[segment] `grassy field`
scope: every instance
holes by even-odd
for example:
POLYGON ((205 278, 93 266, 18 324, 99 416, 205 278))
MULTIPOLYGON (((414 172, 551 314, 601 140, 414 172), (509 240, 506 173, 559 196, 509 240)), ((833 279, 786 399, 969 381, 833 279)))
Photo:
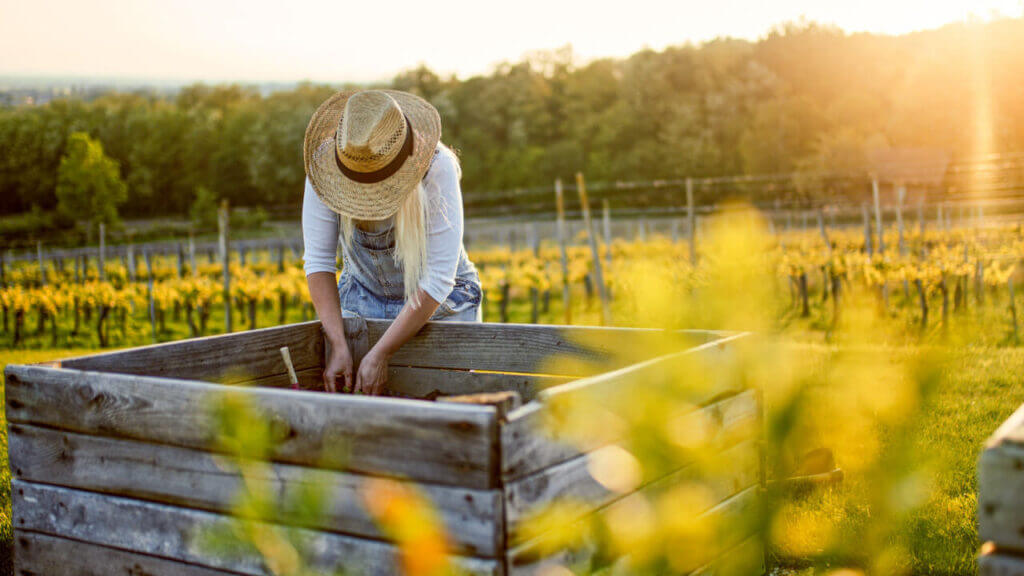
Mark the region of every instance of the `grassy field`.
MULTIPOLYGON (((930 395, 910 439, 917 464, 930 471, 931 495, 894 530, 894 537, 907 552, 914 573, 975 574, 975 556, 979 546, 975 516, 977 498, 976 461, 984 439, 1024 401, 1024 348, 959 347, 937 350, 944 359, 942 385, 930 395)), ((850 541, 850 556, 836 561, 856 561, 856 544, 869 522, 872 511, 864 506, 865 495, 871 488, 866 479, 850 473, 839 487, 804 495, 796 502, 794 523, 809 518, 824 519, 850 541)), ((4 425, 0 458, 0 503, 0 542, 3 552, 3 574, 8 573, 11 543, 10 478, 6 450, 6 429, 4 425)), ((88 350, 67 349, 63 350, 0 351, 0 365, 35 362, 83 354, 88 350)), ((778 550, 774 560, 780 566, 797 568, 805 561, 798 553, 814 553, 795 542, 790 550, 778 550)), ((826 363, 836 350, 827 346, 799 344, 801 356, 813 362, 826 363)), ((841 403, 821 403, 821 420, 843 418, 841 403)), ((845 453, 843 442, 822 438, 834 449, 839 467, 856 456, 845 453)), ((882 446, 896 443, 903 438, 882 437, 882 446)), ((875 383, 863 382, 869 389, 875 383)))
MULTIPOLYGON (((888 542, 905 550, 907 567, 915 574, 975 574, 978 546, 976 514, 977 498, 976 462, 985 439, 1024 401, 1024 349, 965 347, 930 350, 943 359, 939 386, 929 394, 912 427, 897 433, 881 431, 879 450, 907 448, 911 458, 904 464, 923 471, 923 483, 928 489, 914 508, 906 510, 889 529, 888 542)), ((808 564, 821 540, 821 529, 833 530, 832 539, 841 542, 832 558, 819 558, 816 564, 867 564, 872 560, 858 555, 872 529, 878 529, 877 511, 866 504, 872 501, 872 481, 850 470, 863 448, 856 438, 830 438, 827 430, 822 436, 823 444, 834 449, 837 465, 848 470, 842 485, 798 496, 784 521, 790 527, 804 527, 806 533, 789 539, 788 544, 775 551, 774 560, 783 567, 796 568, 808 564)), ((840 398, 828 399, 829 391, 824 390, 817 418, 827 424, 851 417, 840 398)), ((835 351, 824 346, 801 345, 801 354, 810 362, 825 362, 835 351)), ((870 395, 876 382, 863 382, 870 395)), ((916 354, 920 350, 906 349, 908 354, 916 354)))

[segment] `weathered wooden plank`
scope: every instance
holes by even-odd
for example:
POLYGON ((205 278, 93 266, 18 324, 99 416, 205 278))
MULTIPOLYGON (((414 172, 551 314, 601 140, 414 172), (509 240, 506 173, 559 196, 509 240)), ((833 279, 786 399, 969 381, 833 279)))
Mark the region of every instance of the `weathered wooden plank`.
MULTIPOLYGON (((571 377, 519 374, 395 366, 389 366, 387 390, 390 395, 408 398, 435 398, 441 396, 461 395, 505 391, 517 391, 526 402, 532 399, 539 390, 570 381, 571 377)), ((301 389, 323 391, 322 368, 317 367, 297 371, 301 389)), ((289 386, 288 374, 278 374, 241 383, 248 386, 285 388, 289 386)))
MULTIPOLYGON (((680 429, 700 430, 703 437, 693 444, 711 453, 724 450, 739 442, 748 441, 737 452, 727 451, 720 458, 727 461, 728 467, 721 470, 725 474, 741 473, 745 479, 747 474, 759 474, 759 463, 756 450, 749 440, 757 436, 758 407, 754 391, 748 391, 681 416, 680 429)), ((510 482, 505 486, 506 517, 510 530, 527 516, 532 509, 545 506, 553 501, 568 497, 578 501, 593 503, 595 508, 605 504, 616 496, 591 477, 589 470, 590 455, 584 454, 510 482)), ((760 479, 755 475, 750 484, 760 479)))
POLYGON ((765 574, 765 564, 764 545, 760 538, 755 536, 746 540, 730 550, 723 552, 719 557, 691 573, 691 576, 752 576, 765 574))
MULTIPOLYGON (((529 529, 531 518, 553 503, 567 500, 589 508, 581 511, 581 516, 617 500, 623 496, 608 489, 592 478, 588 470, 589 460, 587 454, 516 481, 505 487, 507 532, 510 544, 521 543, 523 533, 533 533, 529 529)), ((699 484, 718 500, 722 500, 758 482, 760 475, 760 459, 756 444, 748 440, 726 449, 714 456, 709 456, 699 465, 687 464, 661 480, 673 484, 690 482, 699 484)))
MULTIPOLYGON (((299 382, 299 389, 309 391, 324 391, 324 385, 322 377, 323 371, 322 367, 319 366, 295 371, 299 382)), ((290 388, 290 383, 288 373, 282 373, 237 383, 237 384, 247 386, 277 388, 290 388)))
POLYGON ((390 366, 387 387, 389 391, 400 396, 418 398, 441 395, 462 395, 503 391, 516 391, 527 403, 540 390, 570 381, 573 377, 568 377, 532 374, 519 374, 424 368, 405 366, 390 366))
POLYGON ((403 477, 433 483, 479 488, 493 487, 496 473, 495 449, 496 423, 494 407, 430 403, 394 398, 380 398, 342 394, 317 394, 268 388, 232 387, 188 381, 27 366, 7 366, 7 412, 8 420, 89 434, 118 437, 205 450, 213 448, 220 427, 212 408, 223 405, 240 394, 251 400, 274 426, 276 443, 271 455, 273 461, 403 477))
POLYGON ((19 576, 230 576, 238 573, 214 569, 176 561, 38 533, 18 530, 15 534, 15 573, 19 576))
POLYGON ((993 433, 988 442, 988 446, 993 446, 1004 443, 1008 443, 1024 445, 1024 405, 1022 405, 993 433))
MULTIPOLYGON (((547 325, 428 322, 421 331, 392 357, 391 363, 397 365, 440 368, 484 370, 501 372, 538 373, 572 376, 596 374, 704 343, 715 334, 702 332, 676 333, 651 329, 551 326, 547 325)), ((367 320, 371 345, 378 340, 390 324, 386 321, 367 320)))
POLYGON ((579 379, 543 390, 536 399, 509 415, 508 421, 500 426, 502 448, 501 472, 506 481, 532 473, 576 456, 581 452, 558 436, 557 430, 543 429, 548 405, 554 403, 572 404, 586 402, 597 404, 615 412, 626 402, 631 391, 647 386, 663 386, 667 389, 675 388, 680 401, 685 400, 697 406, 706 404, 720 397, 738 392, 745 383, 732 378, 728 370, 709 369, 716 364, 724 365, 730 352, 728 346, 737 339, 746 336, 741 334, 727 339, 640 363, 634 366, 588 378, 579 379), (690 382, 676 384, 672 382, 682 374, 693 374, 695 370, 702 376, 690 382))
POLYGON ((280 347, 288 345, 296 371, 322 365, 324 346, 319 322, 304 323, 153 345, 65 360, 60 364, 66 368, 151 376, 161 376, 226 383, 233 383, 287 373, 279 352, 280 347))
POLYGON ((444 403, 460 403, 493 406, 496 410, 496 415, 499 421, 506 418, 508 413, 522 405, 522 400, 518 392, 512 391, 502 391, 498 392, 489 392, 464 395, 446 396, 439 397, 436 401, 444 403))
MULTIPOLYGON (((761 505, 762 496, 759 486, 752 486, 705 511, 697 510, 693 511, 710 532, 698 533, 699 542, 688 539, 673 541, 673 547, 680 550, 694 550, 691 556, 673 559, 673 573, 689 573, 707 565, 727 551, 754 534, 758 509, 761 505)), ((554 566, 567 567, 588 561, 594 551, 593 543, 585 542, 571 550, 562 550, 544 557, 537 557, 544 548, 542 539, 536 539, 508 551, 507 564, 509 576, 530 576, 543 574, 554 566)), ((656 482, 602 509, 602 511, 610 511, 617 507, 629 506, 632 498, 647 498, 672 485, 661 482, 656 482)), ((589 517, 579 521, 588 522, 589 517)))
POLYGON ((979 459, 978 470, 978 510, 979 536, 982 541, 990 541, 1002 548, 1024 551, 1024 446, 1011 443, 1001 443, 992 446, 983 451, 979 459))
MULTIPOLYGON (((218 554, 203 545, 203 536, 213 530, 229 528, 233 522, 230 517, 208 512, 14 480, 11 484, 15 526, 20 529, 69 538, 97 545, 113 547, 252 576, 267 576, 271 574, 260 557, 252 553, 229 555, 218 554)), ((382 542, 299 528, 265 525, 271 529, 300 538, 303 542, 307 560, 312 568, 331 570, 341 568, 349 572, 371 576, 390 576, 400 571, 397 547, 382 542)), ((459 556, 450 558, 454 567, 470 574, 499 575, 501 570, 498 561, 459 556)))
MULTIPOLYGON (((20 424, 11 424, 9 428, 9 452, 15 477, 24 480, 141 499, 228 514, 245 486, 231 465, 215 454, 184 448, 92 436, 20 424)), ((380 539, 386 538, 362 504, 365 476, 280 464, 270 464, 249 469, 250 481, 261 482, 266 493, 275 495, 282 506, 280 522, 380 539), (324 495, 325 506, 318 518, 312 519, 301 510, 290 508, 300 501, 295 497, 314 487, 324 495)), ((499 490, 475 490, 419 483, 415 488, 431 500, 445 525, 452 543, 469 555, 493 557, 497 552, 500 542, 503 509, 499 490)))
POLYGON ((979 555, 978 562, 978 576, 1024 576, 1024 557, 1008 554, 996 549, 995 551, 984 551, 979 555))

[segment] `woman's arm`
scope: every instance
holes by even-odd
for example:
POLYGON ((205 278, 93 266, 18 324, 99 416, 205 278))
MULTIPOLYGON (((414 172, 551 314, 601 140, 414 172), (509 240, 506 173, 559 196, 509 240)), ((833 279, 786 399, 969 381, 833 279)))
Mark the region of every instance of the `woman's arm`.
POLYGON ((302 223, 304 246, 304 266, 311 299, 331 348, 331 353, 326 363, 323 377, 325 388, 328 392, 337 392, 336 382, 339 376, 343 377, 345 390, 351 390, 354 376, 351 355, 345 338, 341 311, 335 276, 339 225, 338 216, 320 201, 307 178, 305 186, 302 216, 302 223))
POLYGON ((418 286, 418 306, 408 302, 379 341, 361 362, 355 390, 373 394, 381 394, 387 379, 387 363, 396 351, 418 332, 453 289, 463 240, 463 208, 459 181, 460 171, 454 154, 443 146, 423 183, 427 202, 426 265, 418 286))
POLYGON ((351 392, 353 384, 353 363, 345 336, 338 291, 334 273, 316 272, 306 277, 312 302, 319 318, 326 337, 330 345, 330 356, 326 363, 323 377, 325 388, 328 392, 338 392, 337 381, 340 376, 343 380, 343 389, 351 392))
POLYGON ((356 392, 365 394, 378 395, 382 393, 387 379, 388 362, 393 355, 422 328, 440 304, 425 291, 418 289, 418 305, 407 302, 396 318, 374 346, 360 362, 355 387, 356 392))

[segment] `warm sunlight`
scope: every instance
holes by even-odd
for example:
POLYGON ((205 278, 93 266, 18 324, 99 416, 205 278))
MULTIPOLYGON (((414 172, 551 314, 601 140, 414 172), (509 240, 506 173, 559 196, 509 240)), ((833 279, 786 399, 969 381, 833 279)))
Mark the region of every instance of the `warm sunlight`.
POLYGON ((1019 0, 911 1, 865 0, 857 2, 726 0, 713 6, 698 1, 636 0, 622 6, 579 1, 524 0, 512 6, 467 0, 427 3, 415 0, 395 0, 386 4, 309 0, 285 3, 267 1, 185 0, 174 2, 115 0, 95 3, 61 0, 42 2, 0 0, 0 69, 0 74, 264 81, 294 81, 304 79, 332 82, 382 80, 420 61, 441 72, 465 75, 485 73, 497 62, 517 59, 527 52, 571 44, 582 58, 621 57, 646 47, 658 48, 726 36, 756 39, 781 23, 803 19, 836 25, 845 30, 898 34, 975 18, 989 19, 995 15, 1020 16, 1024 8, 1019 0))

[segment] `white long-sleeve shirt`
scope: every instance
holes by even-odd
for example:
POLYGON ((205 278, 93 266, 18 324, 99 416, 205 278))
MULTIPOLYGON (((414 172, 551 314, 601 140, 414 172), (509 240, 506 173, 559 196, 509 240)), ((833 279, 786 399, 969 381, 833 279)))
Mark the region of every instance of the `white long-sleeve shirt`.
MULTIPOLYGON (((463 208, 460 184, 461 170, 454 152, 440 144, 431 166, 423 181, 427 201, 426 218, 426 265, 418 286, 437 302, 444 302, 453 289, 463 241, 463 208)), ((316 193, 307 177, 305 184, 302 215, 304 247, 304 269, 307 276, 316 272, 336 272, 337 251, 339 243, 339 215, 326 206, 316 193)))

